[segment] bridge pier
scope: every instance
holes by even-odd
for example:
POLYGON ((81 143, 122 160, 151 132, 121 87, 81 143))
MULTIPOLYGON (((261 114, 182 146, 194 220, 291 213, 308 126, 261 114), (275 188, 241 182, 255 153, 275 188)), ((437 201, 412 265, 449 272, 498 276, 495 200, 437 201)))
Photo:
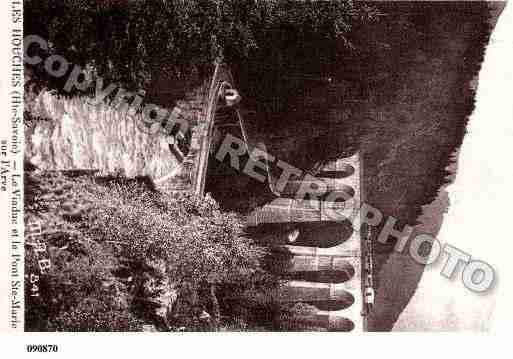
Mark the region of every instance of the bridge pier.
MULTIPOLYGON (((366 331, 365 315, 368 309, 366 294, 372 288, 367 288, 369 283, 365 257, 369 254, 370 246, 365 245, 360 230, 360 217, 354 216, 349 224, 353 230, 347 238, 347 232, 341 231, 332 235, 340 236, 340 240, 330 246, 324 246, 322 236, 316 237, 313 231, 308 235, 316 240, 308 246, 301 245, 301 240, 296 240, 286 245, 278 234, 276 244, 268 240, 270 246, 276 245, 279 252, 288 254, 291 258, 286 260, 284 272, 294 278, 281 288, 278 295, 279 300, 289 303, 300 302, 315 307, 315 312, 295 318, 291 321, 300 326, 315 327, 321 330, 352 331, 366 331)), ((328 227, 334 223, 340 224, 349 222, 346 216, 333 216, 333 212, 344 211, 345 202, 329 202, 324 198, 313 200, 299 200, 291 197, 302 184, 296 181, 288 183, 282 197, 277 198, 268 204, 255 210, 247 219, 247 227, 264 226, 268 224, 288 224, 292 229, 302 224, 315 222, 328 227)), ((352 201, 351 208, 359 209, 362 197, 361 178, 361 160, 358 153, 349 157, 330 162, 319 170, 315 181, 327 182, 329 190, 349 193, 352 201)), ((297 237, 302 236, 300 231, 297 237)))

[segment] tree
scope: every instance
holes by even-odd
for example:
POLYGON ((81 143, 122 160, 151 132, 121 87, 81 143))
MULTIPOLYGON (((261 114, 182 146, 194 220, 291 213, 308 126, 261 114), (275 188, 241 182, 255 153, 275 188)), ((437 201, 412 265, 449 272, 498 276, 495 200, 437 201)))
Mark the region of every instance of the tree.
POLYGON ((119 82, 128 88, 137 89, 146 86, 160 76, 179 77, 192 73, 208 71, 213 61, 222 56, 227 63, 235 65, 254 59, 267 62, 274 66, 289 68, 303 62, 314 69, 332 65, 343 59, 346 51, 351 49, 351 33, 353 26, 367 21, 373 16, 368 8, 347 0, 315 1, 299 2, 291 0, 274 1, 232 0, 221 1, 209 0, 139 0, 127 1, 63 0, 59 1, 35 0, 25 0, 25 33, 39 35, 49 40, 53 47, 52 51, 58 53, 72 63, 84 66, 90 63, 105 80, 119 82))
MULTIPOLYGON (((52 265, 50 272, 41 276, 39 299, 30 298, 31 286, 27 285, 28 328, 34 330, 139 330, 142 323, 151 323, 164 331, 183 326, 191 330, 203 328, 202 315, 205 311, 211 317, 210 328, 219 328, 223 321, 232 321, 233 313, 222 311, 217 291, 224 286, 237 285, 241 292, 255 289, 265 291, 272 278, 262 267, 261 261, 265 252, 242 234, 242 221, 235 214, 221 212, 216 202, 208 196, 202 200, 191 195, 170 196, 153 191, 139 182, 118 178, 105 179, 83 176, 72 178, 54 173, 29 172, 27 176, 27 221, 39 221, 46 228, 53 228, 52 235, 44 235, 52 265)), ((37 259, 31 246, 27 243, 27 273, 37 273, 37 259)))

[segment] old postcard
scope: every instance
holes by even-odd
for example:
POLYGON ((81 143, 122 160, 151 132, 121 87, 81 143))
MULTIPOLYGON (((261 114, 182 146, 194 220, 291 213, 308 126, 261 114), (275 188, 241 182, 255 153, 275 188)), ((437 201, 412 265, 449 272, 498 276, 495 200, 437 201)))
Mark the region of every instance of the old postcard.
MULTIPOLYGON (((25 332, 19 353, 60 352, 58 340, 37 341, 34 332, 53 333, 120 332, 178 342, 179 332, 223 332, 223 337, 252 338, 262 331, 277 338, 294 331, 298 349, 302 338, 319 338, 321 332, 342 343, 349 333, 365 338, 365 332, 501 332, 511 323, 510 261, 509 206, 513 201, 511 155, 513 151, 513 9, 505 1, 207 0, 9 0, 2 3, 2 31, 0 170, 2 232, 0 302, 2 306, 1 327, 6 333, 25 332)), ((210 339, 194 335, 196 347, 210 339)))

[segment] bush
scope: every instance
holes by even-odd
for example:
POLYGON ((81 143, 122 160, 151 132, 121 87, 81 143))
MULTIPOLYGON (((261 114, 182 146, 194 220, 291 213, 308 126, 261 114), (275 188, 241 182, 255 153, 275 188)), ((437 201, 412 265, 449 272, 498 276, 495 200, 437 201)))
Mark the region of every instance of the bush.
MULTIPOLYGON (((47 245, 46 255, 50 258, 52 265, 48 273, 40 276, 38 297, 34 297, 29 275, 38 273, 38 261, 43 255, 37 255, 32 244, 35 237, 27 238, 27 330, 92 330, 105 330, 120 331, 141 330, 143 324, 150 324, 161 330, 172 330, 181 327, 186 330, 215 329, 224 323, 236 320, 228 307, 219 301, 225 298, 217 293, 227 286, 236 285, 241 295, 246 291, 265 290, 266 286, 278 284, 260 266, 264 252, 242 233, 242 221, 234 214, 221 212, 216 202, 209 197, 199 199, 189 195, 169 196, 150 190, 139 182, 116 178, 69 177, 54 173, 27 172, 26 189, 30 193, 26 207, 27 223, 40 222, 47 232, 41 237, 47 245)), ((241 302, 243 296, 229 298, 241 302)))
POLYGON ((82 301, 74 308, 60 314, 56 319, 57 329, 67 331, 90 331, 94 332, 101 331, 126 331, 141 330, 140 323, 130 312, 125 309, 116 309, 111 307, 103 300, 87 298, 82 301))

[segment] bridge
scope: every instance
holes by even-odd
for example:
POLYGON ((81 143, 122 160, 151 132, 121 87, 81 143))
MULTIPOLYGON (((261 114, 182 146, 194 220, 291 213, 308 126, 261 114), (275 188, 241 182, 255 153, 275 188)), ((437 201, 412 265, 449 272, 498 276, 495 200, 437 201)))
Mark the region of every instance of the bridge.
MULTIPOLYGON (((372 308, 374 298, 372 274, 372 247, 368 230, 360 227, 359 213, 349 221, 346 217, 332 215, 344 209, 345 201, 340 201, 340 196, 323 196, 309 200, 294 198, 303 181, 287 181, 283 190, 270 202, 254 210, 247 218, 246 224, 249 230, 267 226, 287 228, 285 236, 279 231, 268 233, 266 243, 276 255, 276 263, 283 267, 288 281, 279 289, 278 300, 289 303, 304 302, 314 307, 316 311, 294 318, 294 322, 303 327, 334 331, 350 331, 355 332, 367 330, 366 316, 372 308), (287 263, 281 263, 284 252, 287 256, 287 263)), ((247 148, 247 154, 251 153, 242 115, 237 103, 239 99, 235 84, 229 68, 223 64, 216 64, 206 96, 204 109, 190 135, 190 145, 179 170, 163 184, 167 191, 186 191, 204 196, 209 158, 214 146, 216 129, 226 126, 232 126, 247 148)), ((330 193, 341 193, 351 198, 354 208, 359 208, 364 199, 362 180, 363 173, 362 158, 358 152, 348 157, 336 159, 319 168, 315 174, 314 180, 323 182, 330 193)), ((273 193, 276 181, 270 168, 266 168, 268 184, 273 193)))

